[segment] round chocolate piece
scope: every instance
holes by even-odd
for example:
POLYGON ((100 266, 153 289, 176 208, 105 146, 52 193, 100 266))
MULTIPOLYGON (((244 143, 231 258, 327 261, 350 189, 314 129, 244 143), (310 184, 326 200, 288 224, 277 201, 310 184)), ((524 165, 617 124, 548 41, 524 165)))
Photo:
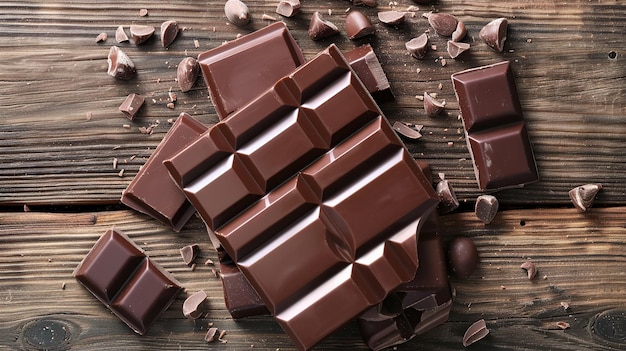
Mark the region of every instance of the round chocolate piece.
POLYGON ((450 243, 448 247, 448 257, 449 269, 453 275, 459 278, 469 278, 478 266, 479 259, 477 249, 472 240, 466 237, 455 237, 450 243))

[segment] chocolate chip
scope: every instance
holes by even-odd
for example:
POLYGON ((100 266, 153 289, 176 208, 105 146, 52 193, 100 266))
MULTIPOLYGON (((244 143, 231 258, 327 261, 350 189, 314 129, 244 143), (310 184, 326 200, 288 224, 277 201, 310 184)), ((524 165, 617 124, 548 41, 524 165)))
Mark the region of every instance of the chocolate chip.
POLYGON ((183 247, 180 249, 180 253, 185 264, 189 266, 191 265, 197 256, 199 252, 199 245, 197 244, 193 244, 191 245, 187 245, 183 247))
POLYGON ((205 336, 205 341, 208 342, 212 342, 216 340, 216 336, 217 334, 218 328, 214 327, 210 327, 207 331, 206 335, 205 336))
POLYGON ((107 41, 108 37, 108 35, 104 32, 100 33, 99 33, 96 38, 96 43, 105 42, 107 41))
POLYGON ((418 131, 410 127, 404 123, 397 121, 393 123, 393 129, 401 135, 410 139, 417 139, 421 138, 422 134, 418 131))
POLYGON ((570 324, 566 322, 562 321, 557 321, 559 322, 556 322, 557 327, 558 327, 563 330, 570 328, 570 324))
POLYGON ((437 184, 436 191, 438 195, 440 200, 439 209, 439 214, 445 214, 453 211, 459 207, 459 203, 452 186, 447 180, 443 180, 437 184))
POLYGON ((125 42, 129 41, 129 39, 123 27, 123 26, 120 25, 116 30, 115 35, 116 41, 119 43, 125 42))
POLYGON ((465 333, 463 337, 463 346, 466 347, 482 339, 488 335, 489 331, 486 326, 485 320, 481 319, 476 322, 469 327, 465 333))
POLYGON ((478 266, 479 258, 476 247, 473 241, 466 237, 455 237, 450 243, 448 247, 448 260, 451 273, 458 278, 469 278, 478 266))
POLYGON ((457 57, 464 52, 470 49, 470 44, 461 42, 452 41, 448 41, 447 44, 447 51, 451 58, 453 58, 453 59, 457 57))
POLYGON ((300 9, 301 5, 300 0, 281 0, 278 4, 276 9, 276 13, 282 16, 287 17, 291 17, 295 15, 300 12, 300 9))
POLYGON ((239 0, 228 0, 225 5, 224 9, 226 17, 230 22, 239 27, 243 27, 249 23, 251 18, 250 17, 249 10, 246 4, 239 0))
POLYGON ((151 26, 143 25, 130 25, 130 33, 134 43, 138 45, 148 40, 155 32, 155 28, 151 26))
POLYGON ((161 38, 162 46, 166 48, 174 41, 177 36, 179 31, 179 27, 177 21, 169 20, 171 21, 165 21, 161 26, 161 38))
POLYGON ((193 294, 186 299, 183 304, 182 311, 183 309, 183 314, 186 318, 195 319, 199 318, 205 311, 205 303, 207 296, 205 292, 201 290, 193 294))
POLYGON ((506 18, 499 18, 492 21, 486 25, 480 30, 479 35, 482 40, 490 47, 498 52, 502 52, 504 48, 504 43, 507 37, 507 32, 508 22, 506 18))
POLYGON ((426 34, 424 34, 412 39, 404 44, 409 53, 414 57, 420 59, 424 58, 425 55, 428 50, 428 37, 426 34))
POLYGON ((375 28, 372 24, 368 17, 361 12, 356 10, 352 10, 346 17, 345 23, 345 27, 346 33, 350 39, 356 39, 361 38, 365 36, 373 34, 375 32, 375 28))
POLYGON ((308 32, 309 36, 312 40, 319 40, 339 33, 338 28, 332 22, 321 19, 320 13, 316 11, 312 16, 308 32))
POLYGON ((392 11, 381 11, 383 12, 378 12, 378 19, 383 23, 389 25, 398 25, 404 23, 406 16, 406 12, 392 11))
POLYGON ((527 271, 528 279, 531 280, 535 277, 537 273, 537 269, 535 264, 534 263, 530 261, 526 261, 520 265, 520 268, 525 270, 527 271))
POLYGON ((200 73, 200 69, 196 59, 192 57, 185 57, 179 64, 177 70, 177 78, 179 86, 182 92, 186 92, 191 90, 200 73))
POLYGON ((139 16, 142 17, 148 16, 148 9, 143 8, 139 10, 139 16))
POLYGON ((574 205, 580 212, 584 212, 592 206, 596 196, 598 192, 602 189, 602 185, 598 183, 592 183, 579 186, 569 191, 569 195, 571 200, 574 205))
POLYGON ((481 195, 476 199, 475 210, 475 214, 479 220, 488 225, 495 217, 498 211, 499 203, 496 197, 491 195, 481 195))
POLYGON ((134 64, 130 58, 120 49, 116 46, 112 46, 110 49, 107 60, 108 66, 107 74, 118 79, 123 80, 128 80, 133 78, 136 74, 136 69, 134 64))
POLYGON ((446 37, 450 37, 457 27, 458 19, 454 16, 450 14, 446 13, 429 13, 427 15, 428 21, 432 28, 438 35, 446 37))
POLYGON ((423 96, 423 101, 424 109, 428 117, 434 118, 438 116, 444 109, 445 103, 437 100, 432 96, 426 92, 425 92, 423 96))
MULTIPOLYGON (((143 105, 145 100, 142 96, 137 94, 133 93, 128 95, 124 101, 119 107, 119 111, 125 114, 128 119, 133 120, 135 116, 143 105)), ((114 168, 116 168, 117 163, 115 160, 114 164, 114 168)))
POLYGON ((459 21, 455 30, 452 34, 451 37, 452 41, 453 41, 457 42, 461 40, 466 36, 467 32, 467 30, 463 22, 459 21))
POLYGON ((353 0, 353 4, 356 5, 364 5, 370 7, 375 7, 377 4, 376 0, 353 0))

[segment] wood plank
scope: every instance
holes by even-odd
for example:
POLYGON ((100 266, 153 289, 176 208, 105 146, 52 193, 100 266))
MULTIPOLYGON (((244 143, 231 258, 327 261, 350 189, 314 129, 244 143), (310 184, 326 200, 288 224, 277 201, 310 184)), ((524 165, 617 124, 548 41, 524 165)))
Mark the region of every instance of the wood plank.
MULTIPOLYGON (((120 193, 168 130, 167 120, 186 110, 208 125, 217 121, 201 79, 191 93, 180 93, 175 110, 166 107, 168 89, 176 90, 175 67, 181 58, 194 55, 270 23, 260 19, 261 13, 273 14, 275 1, 247 1, 255 19, 245 30, 226 24, 222 11, 223 1, 177 3, 151 2, 149 17, 138 17, 139 3, 118 0, 95 4, 90 1, 28 1, 0 2, 0 156, 3 166, 0 170, 0 206, 37 205, 117 204, 120 193), (121 44, 138 66, 138 78, 130 82, 118 82, 106 75, 106 56, 117 26, 138 23, 156 25, 174 18, 186 29, 167 51, 155 39, 144 45, 121 44), (129 122, 116 109, 130 92, 142 93, 149 99, 136 122, 129 122), (141 135, 137 128, 158 122, 154 135, 141 135), (107 44, 95 44, 95 36, 103 31, 110 35, 107 44), (121 160, 117 170, 112 167, 113 158, 121 160), (200 48, 194 48, 193 39, 200 41, 200 48), (117 175, 121 168, 126 169, 123 178, 117 175)), ((339 0, 319 2, 303 1, 303 12, 295 18, 284 19, 308 58, 333 41, 343 50, 365 43, 374 45, 398 99, 381 106, 389 120, 424 124, 424 137, 418 141, 406 141, 414 156, 431 161, 434 172, 444 172, 462 200, 471 201, 478 193, 449 77, 455 71, 504 60, 512 61, 542 180, 525 188, 500 192, 500 200, 507 205, 568 204, 567 189, 591 181, 606 185, 597 202, 604 205, 624 204, 626 162, 622 161, 625 156, 626 128, 621 118, 626 112, 623 59, 626 40, 621 29, 626 26, 626 5, 612 0, 589 1, 579 0, 562 5, 547 1, 439 1, 436 5, 424 7, 400 29, 377 24, 376 36, 350 42, 344 35, 320 42, 311 42, 306 33, 311 12, 333 10, 327 17, 342 28, 348 2, 339 0), (421 13, 432 8, 455 14, 467 24, 472 50, 462 60, 448 60, 445 68, 435 59, 445 55, 445 39, 432 37, 438 49, 422 62, 407 56, 403 43, 429 28, 421 13), (509 37, 504 55, 492 52, 476 36, 482 25, 501 15, 510 18, 509 37), (415 96, 427 90, 437 92, 447 103, 447 115, 434 119, 427 118, 415 96), (609 52, 616 52, 616 59, 609 58, 609 52)), ((378 10, 389 9, 389 3, 381 2, 377 9, 358 8, 374 19, 378 10)), ((404 9, 409 3, 399 3, 397 8, 404 9)))
MULTIPOLYGON (((145 216, 128 211, 76 213, 0 213, 0 243, 3 253, 0 258, 0 347, 15 349, 73 348, 89 350, 127 349, 132 350, 167 350, 217 348, 229 350, 256 349, 267 350, 292 349, 290 341, 270 317, 260 317, 234 322, 225 309, 219 280, 212 275, 211 267, 199 264, 194 272, 184 265, 178 251, 181 246, 198 241, 201 247, 200 264, 208 258, 216 260, 202 223, 196 218, 177 234, 145 216), (194 322, 183 318, 181 310, 184 296, 179 297, 145 337, 137 336, 114 316, 72 278, 72 272, 97 239, 111 226, 121 229, 146 250, 147 254, 180 280, 189 294, 202 289, 209 293, 209 316, 194 322), (209 322, 228 332, 226 344, 206 344, 203 339, 209 322)), ((452 279, 456 294, 450 321, 397 349, 460 350, 463 332, 473 321, 484 318, 492 333, 479 343, 483 349, 617 350, 623 347, 626 306, 623 297, 626 280, 626 265, 624 231, 626 207, 592 209, 589 213, 581 214, 572 209, 554 209, 548 213, 541 209, 500 211, 493 223, 485 226, 470 213, 441 216, 444 242, 457 235, 470 236, 477 245, 481 260, 479 271, 467 280, 452 279), (539 275, 530 282, 519 265, 528 258, 537 264, 539 275), (556 326, 557 321, 568 322, 572 327, 563 331, 556 326), (564 311, 561 302, 569 302, 570 308, 564 311)), ((320 350, 366 350, 355 324, 351 323, 320 344, 320 350)))

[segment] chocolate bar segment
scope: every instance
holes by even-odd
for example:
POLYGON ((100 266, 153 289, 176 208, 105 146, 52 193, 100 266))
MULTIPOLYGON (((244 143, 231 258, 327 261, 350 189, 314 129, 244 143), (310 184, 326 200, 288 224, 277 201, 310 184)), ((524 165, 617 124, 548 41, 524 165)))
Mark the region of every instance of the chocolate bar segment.
POLYGON ((349 51, 344 54, 350 65, 372 96, 379 102, 395 99, 394 98, 389 82, 378 59, 370 45, 366 44, 349 51))
POLYGON ((468 146, 473 159, 476 176, 481 190, 505 188, 527 184, 538 180, 537 168, 524 121, 517 91, 509 62, 503 62, 459 72, 452 75, 452 80, 463 120, 468 146))
POLYGON ((73 273, 77 280, 116 315, 137 333, 141 335, 145 334, 153 323, 162 312, 168 308, 173 301, 182 290, 179 283, 166 272, 155 265, 125 234, 112 228, 101 237, 73 273))
POLYGON ((174 155, 181 150, 208 129, 207 127, 185 113, 181 113, 169 131, 148 160, 122 194, 121 202, 138 211, 149 215, 174 229, 178 232, 196 211, 187 200, 180 188, 172 181, 167 170, 163 164, 164 160, 174 155))
POLYGON ((417 269, 417 250, 416 231, 420 225, 420 218, 429 214, 438 202, 432 187, 337 48, 331 46, 250 103, 213 127, 187 148, 165 163, 211 230, 215 232, 229 256, 235 261, 268 308, 300 350, 308 349, 370 306, 381 302, 390 291, 413 278, 417 269))
POLYGON ((200 54, 198 60, 213 103, 219 118, 224 119, 230 114, 244 105, 269 88, 281 78, 290 73, 304 62, 304 58, 300 49, 283 22, 276 22, 264 28, 200 54))
POLYGON ((221 250, 218 253, 220 260, 219 264, 220 270, 220 277, 222 281, 225 303, 226 307, 233 318, 236 319, 260 315, 268 315, 269 311, 257 293, 234 262, 221 250))

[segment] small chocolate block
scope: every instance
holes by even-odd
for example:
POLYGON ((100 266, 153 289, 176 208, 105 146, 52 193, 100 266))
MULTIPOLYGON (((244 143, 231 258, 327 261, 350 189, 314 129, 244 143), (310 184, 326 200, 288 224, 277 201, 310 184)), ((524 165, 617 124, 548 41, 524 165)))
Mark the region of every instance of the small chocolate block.
POLYGON ((371 46, 368 44, 356 48, 343 54, 359 78, 373 97, 379 102, 393 100, 394 98, 389 82, 381 65, 371 46))
POLYGON ((145 99, 141 96, 134 93, 130 93, 124 101, 119 107, 120 111, 125 114, 128 119, 133 120, 135 116, 144 103, 145 99))

